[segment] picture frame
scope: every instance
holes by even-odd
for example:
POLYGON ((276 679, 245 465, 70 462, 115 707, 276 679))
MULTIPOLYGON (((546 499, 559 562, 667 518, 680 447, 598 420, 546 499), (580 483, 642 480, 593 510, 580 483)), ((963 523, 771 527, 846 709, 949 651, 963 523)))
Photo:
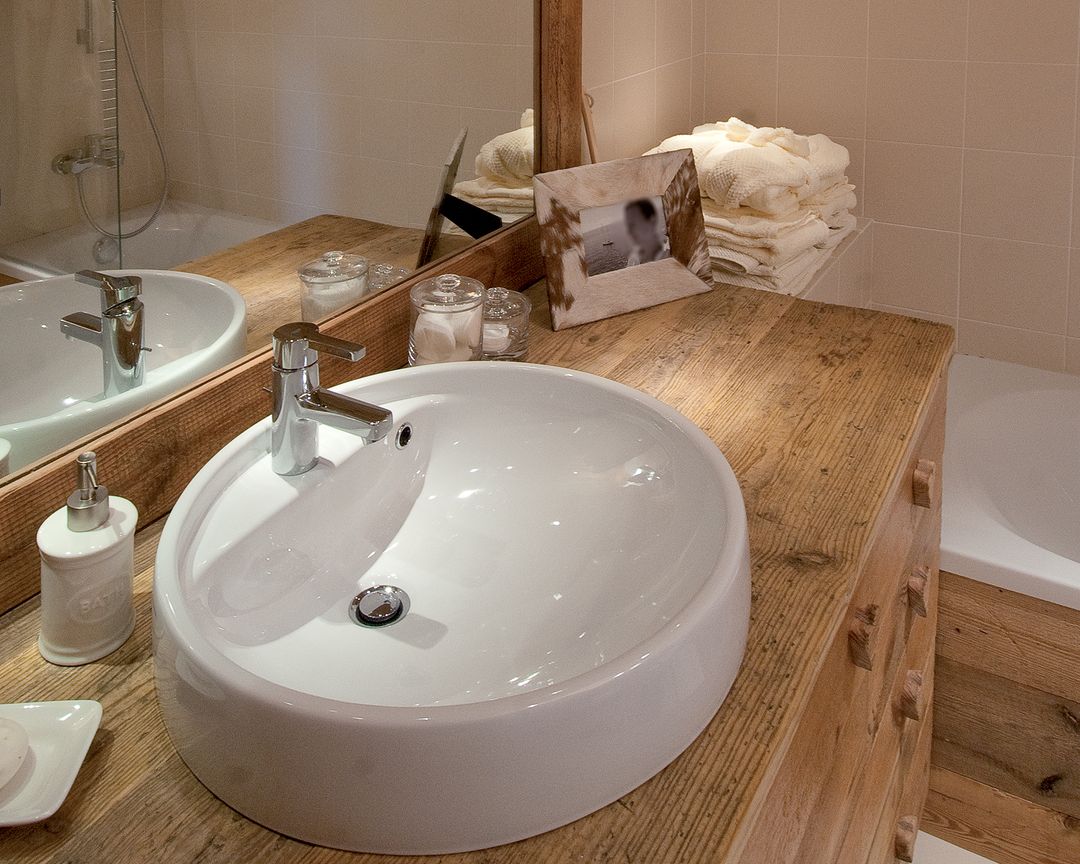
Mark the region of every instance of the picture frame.
POLYGON ((713 284, 696 169, 691 150, 683 150, 612 161, 535 175, 534 180, 536 211, 540 229, 541 250, 545 263, 553 330, 563 329, 710 291, 713 284))

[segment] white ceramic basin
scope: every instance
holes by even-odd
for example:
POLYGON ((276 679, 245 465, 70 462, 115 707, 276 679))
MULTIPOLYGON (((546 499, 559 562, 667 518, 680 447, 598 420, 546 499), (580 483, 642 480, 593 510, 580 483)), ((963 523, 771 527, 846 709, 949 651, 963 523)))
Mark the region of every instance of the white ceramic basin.
POLYGON ((101 350, 95 346, 63 336, 60 330, 60 318, 77 311, 100 314, 100 294, 95 287, 76 282, 72 275, 0 287, 0 368, 6 370, 0 393, 0 439, 9 441, 11 472, 170 393, 239 358, 244 354, 246 331, 244 299, 229 285, 207 277, 169 271, 117 270, 108 273, 142 276, 146 340, 152 351, 146 355, 146 373, 143 385, 123 394, 104 398, 101 350))
POLYGON ((744 651, 750 604, 747 527, 739 486, 722 454, 704 434, 674 410, 632 389, 592 376, 550 367, 491 363, 461 363, 392 372, 342 386, 339 391, 388 407, 414 433, 408 446, 399 449, 395 435, 370 446, 342 431, 321 429, 321 463, 304 476, 280 477, 270 468, 268 420, 243 433, 207 464, 180 498, 160 538, 154 587, 156 688, 166 725, 181 756, 207 787, 238 811, 275 830, 315 843, 353 850, 408 854, 462 851, 517 840, 568 823, 622 796, 670 763, 704 728, 727 695, 744 651), (361 590, 381 583, 400 587, 412 598, 408 615, 385 628, 362 627, 349 618, 349 602, 361 590))

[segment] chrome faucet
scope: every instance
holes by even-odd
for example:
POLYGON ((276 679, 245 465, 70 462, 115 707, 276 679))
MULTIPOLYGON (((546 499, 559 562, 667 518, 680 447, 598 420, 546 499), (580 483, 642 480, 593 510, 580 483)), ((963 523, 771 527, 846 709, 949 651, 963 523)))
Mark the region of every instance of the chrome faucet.
POLYGON ((151 350, 144 345, 144 306, 139 297, 142 291, 142 278, 132 275, 119 276, 84 270, 74 274, 76 281, 100 287, 101 317, 79 311, 61 318, 60 329, 64 335, 97 346, 102 352, 104 391, 106 397, 125 392, 141 385, 144 379, 145 365, 143 354, 151 350))
POLYGON ((277 328, 273 334, 271 458, 273 470, 280 475, 297 475, 309 471, 318 462, 318 427, 322 424, 355 434, 370 444, 385 438, 393 427, 393 415, 389 410, 320 388, 318 350, 356 362, 362 359, 367 351, 363 346, 321 334, 317 326, 310 323, 290 323, 277 328))

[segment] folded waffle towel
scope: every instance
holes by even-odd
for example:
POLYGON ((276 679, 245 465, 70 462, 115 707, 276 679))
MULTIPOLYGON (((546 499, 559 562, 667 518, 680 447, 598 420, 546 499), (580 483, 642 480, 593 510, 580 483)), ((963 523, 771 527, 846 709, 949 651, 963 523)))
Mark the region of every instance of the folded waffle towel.
POLYGON ((716 266, 735 273, 774 278, 781 277, 800 261, 805 261, 807 253, 816 250, 828 251, 834 248, 855 228, 856 220, 854 216, 849 215, 838 228, 825 228, 823 233, 819 232, 820 240, 811 246, 791 247, 783 256, 770 249, 732 245, 718 239, 706 228, 710 256, 716 266))
POLYGON ((734 272, 721 266, 714 260, 713 273, 715 281, 719 283, 770 291, 794 296, 798 296, 806 291, 814 277, 829 260, 829 250, 812 248, 780 271, 771 276, 754 275, 734 272))
POLYGON ((511 213, 532 213, 534 209, 533 188, 530 181, 527 185, 503 185, 501 182, 482 177, 475 180, 460 181, 454 188, 454 195, 468 202, 489 210, 498 210, 511 213))
POLYGON ((788 130, 757 129, 732 117, 728 122, 699 125, 691 134, 669 137, 649 153, 688 149, 694 153, 702 193, 724 209, 747 207, 769 216, 782 216, 795 213, 801 203, 842 182, 851 158, 847 150, 824 135, 806 136, 806 147, 801 146, 801 138, 788 130))
POLYGON ((523 182, 530 181, 533 175, 535 150, 534 146, 533 109, 527 109, 521 117, 520 128, 497 136, 482 146, 475 160, 475 169, 478 177, 485 177, 510 186, 519 185, 523 182))

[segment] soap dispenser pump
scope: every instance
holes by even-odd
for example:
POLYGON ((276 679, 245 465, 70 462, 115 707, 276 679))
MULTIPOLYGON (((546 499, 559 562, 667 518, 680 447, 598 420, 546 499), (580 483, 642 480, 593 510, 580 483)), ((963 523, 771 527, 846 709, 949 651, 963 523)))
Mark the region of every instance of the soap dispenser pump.
POLYGON ((120 647, 133 631, 135 618, 133 601, 134 537, 138 516, 135 506, 124 498, 110 497, 107 487, 98 483, 96 454, 86 451, 76 461, 78 487, 69 496, 66 506, 51 514, 40 527, 37 538, 41 559, 41 626, 38 643, 41 655, 49 662, 64 666, 82 665, 98 660, 120 647))

